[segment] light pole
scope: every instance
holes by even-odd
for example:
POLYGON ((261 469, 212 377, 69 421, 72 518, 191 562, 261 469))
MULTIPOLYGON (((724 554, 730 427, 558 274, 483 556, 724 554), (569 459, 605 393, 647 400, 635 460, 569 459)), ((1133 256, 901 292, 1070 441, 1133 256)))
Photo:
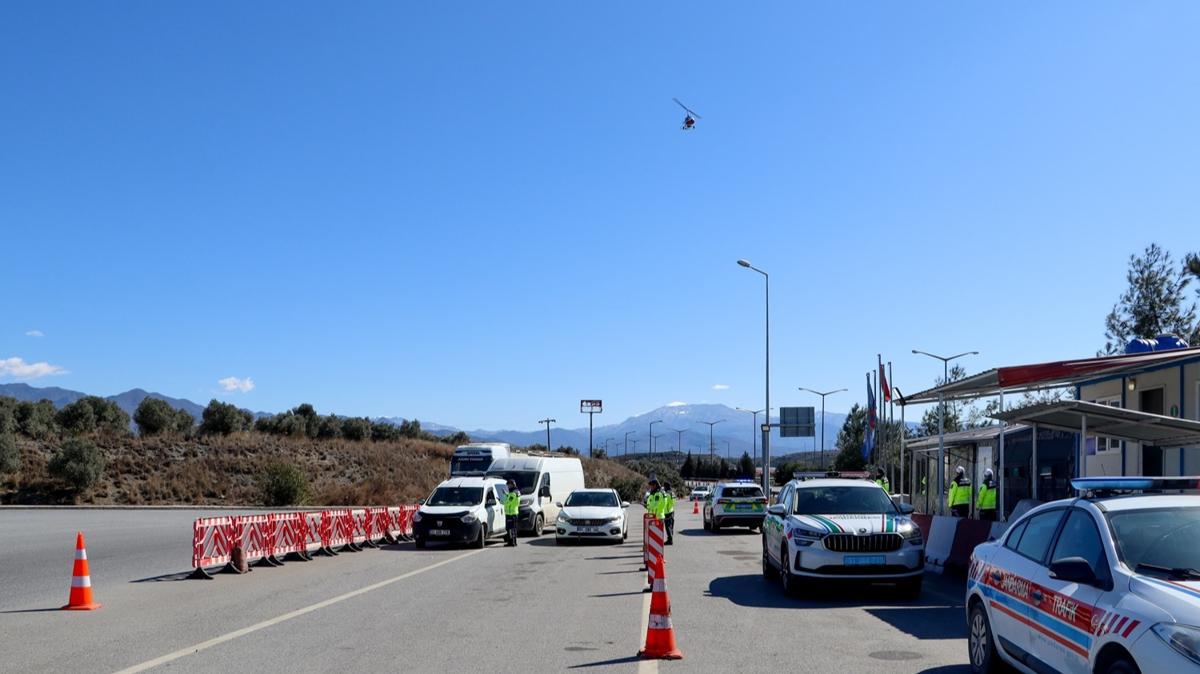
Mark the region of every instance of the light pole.
POLYGON ((848 389, 843 388, 826 392, 821 392, 811 389, 799 386, 799 390, 809 392, 821 396, 821 436, 820 459, 820 469, 825 470, 825 435, 824 431, 825 411, 825 400, 826 396, 840 392, 846 392, 848 389))
POLYGON ((623 445, 625 449, 624 450, 625 455, 629 455, 629 435, 633 434, 637 431, 629 431, 624 434, 624 441, 623 445))
POLYGON ((649 429, 648 433, 650 445, 650 454, 652 455, 654 451, 654 444, 653 425, 658 423, 662 423, 662 420, 657 420, 649 422, 649 429))
POLYGON ((722 419, 714 422, 699 422, 706 424, 710 426, 710 459, 712 459, 714 451, 713 436, 713 427, 716 425, 725 421, 726 420, 722 419))
POLYGON ((732 460, 731 449, 731 445, 730 441, 726 440, 727 450, 726 454, 729 459, 732 460))
POLYGON ((538 423, 546 425, 547 447, 548 452, 552 451, 551 448, 551 436, 550 425, 556 422, 556 420, 552 418, 547 418, 539 421, 538 423))
POLYGON ((682 433, 688 429, 676 429, 672 428, 671 430, 677 433, 677 447, 678 451, 682 452, 682 433))
MULTIPOLYGON (((944 425, 945 409, 944 393, 939 390, 939 413, 938 417, 939 429, 938 460, 937 472, 938 476, 938 513, 945 514, 945 500, 942 495, 945 491, 945 467, 944 425)), ((912 349, 913 354, 925 355, 943 362, 944 368, 944 374, 941 386, 945 386, 948 382, 948 362, 969 355, 978 355, 978 351, 965 352, 952 356, 944 357, 923 351, 912 349)))
POLYGON ((609 450, 609 442, 616 439, 614 438, 605 438, 605 457, 606 459, 610 457, 609 450))
MULTIPOLYGON (((735 409, 739 411, 752 413, 752 457, 756 457, 758 453, 757 446, 757 434, 759 430, 757 422, 757 414, 768 410, 757 410, 757 411, 739 407, 735 409)), ((769 413, 768 415, 768 422, 769 420, 769 413)))
MULTIPOLYGON (((769 315, 769 277, 768 273, 751 265, 749 261, 740 258, 737 262, 740 266, 760 273, 764 277, 765 287, 765 398, 764 409, 770 410, 770 348, 769 315)), ((770 436, 769 428, 767 432, 763 434, 763 489, 769 500, 771 494, 770 483, 770 459, 769 440, 770 436)), ((768 427, 770 423, 769 412, 767 412, 766 423, 768 427)))
POLYGON ((657 443, 657 439, 662 437, 665 435, 663 434, 656 434, 651 436, 651 443, 652 451, 653 453, 653 448, 656 444, 657 443))

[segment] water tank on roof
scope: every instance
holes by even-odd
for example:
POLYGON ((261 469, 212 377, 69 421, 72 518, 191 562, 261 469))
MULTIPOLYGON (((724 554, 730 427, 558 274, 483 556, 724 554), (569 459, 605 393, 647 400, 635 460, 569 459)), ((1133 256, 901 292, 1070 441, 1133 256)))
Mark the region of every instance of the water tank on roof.
POLYGON ((1189 348, 1188 342, 1181 338, 1175 335, 1166 334, 1160 335, 1155 339, 1156 344, 1155 351, 1160 351, 1189 348))
POLYGON ((1156 350, 1158 346, 1157 341, 1153 339, 1139 338, 1135 338, 1130 341, 1125 348, 1125 354, 1133 354, 1148 353, 1156 350))

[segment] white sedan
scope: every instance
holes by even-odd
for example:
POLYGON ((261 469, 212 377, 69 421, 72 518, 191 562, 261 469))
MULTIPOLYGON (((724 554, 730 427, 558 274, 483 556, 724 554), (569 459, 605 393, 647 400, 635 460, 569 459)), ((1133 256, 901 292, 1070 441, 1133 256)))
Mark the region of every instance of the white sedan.
POLYGON ((628 519, 625 512, 630 503, 621 501, 616 491, 612 489, 582 489, 573 491, 564 502, 557 504, 560 509, 555 525, 556 533, 556 543, 561 545, 570 540, 590 539, 620 542, 627 538, 628 530, 628 519))

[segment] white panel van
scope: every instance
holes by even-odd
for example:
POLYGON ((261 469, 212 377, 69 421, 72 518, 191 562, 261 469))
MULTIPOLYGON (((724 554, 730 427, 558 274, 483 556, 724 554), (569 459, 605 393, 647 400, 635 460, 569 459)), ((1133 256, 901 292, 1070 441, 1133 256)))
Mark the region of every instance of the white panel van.
POLYGON ((572 491, 585 488, 582 464, 578 457, 521 456, 495 460, 486 473, 490 477, 514 480, 521 493, 519 524, 520 530, 532 532, 534 536, 539 536, 547 524, 553 525, 557 518, 558 510, 556 503, 565 501, 572 491))

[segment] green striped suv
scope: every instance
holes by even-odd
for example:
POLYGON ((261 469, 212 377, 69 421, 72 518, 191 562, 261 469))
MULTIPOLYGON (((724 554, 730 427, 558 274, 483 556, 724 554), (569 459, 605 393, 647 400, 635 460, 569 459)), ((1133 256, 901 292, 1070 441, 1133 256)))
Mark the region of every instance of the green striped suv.
POLYGON ((920 594, 924 569, 924 543, 920 529, 911 519, 912 507, 906 504, 897 505, 882 488, 868 480, 832 479, 795 480, 784 486, 776 503, 767 509, 763 527, 763 574, 769 578, 779 577, 784 593, 797 595, 806 582, 836 580, 896 584, 905 595, 915 599, 920 594))

